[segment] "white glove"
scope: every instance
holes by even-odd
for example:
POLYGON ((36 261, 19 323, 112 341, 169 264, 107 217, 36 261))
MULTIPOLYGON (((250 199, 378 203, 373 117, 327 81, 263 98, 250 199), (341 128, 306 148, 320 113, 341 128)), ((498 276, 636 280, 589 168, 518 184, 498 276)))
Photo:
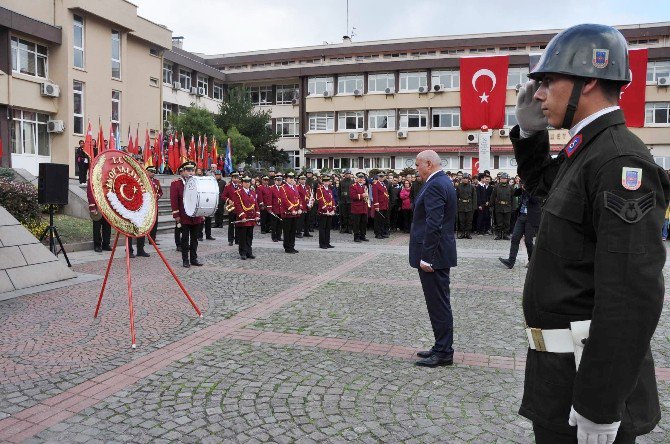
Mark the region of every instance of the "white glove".
POLYGON ((609 424, 597 424, 589 420, 575 411, 574 407, 571 407, 569 418, 569 426, 577 426, 577 432, 578 444, 612 444, 614 441, 621 423, 620 421, 609 424))
POLYGON ((541 102, 533 98, 540 85, 535 80, 531 80, 520 87, 517 98, 517 104, 515 112, 520 129, 520 134, 522 138, 526 138, 536 132, 546 130, 548 125, 547 119, 543 114, 541 108, 541 102))

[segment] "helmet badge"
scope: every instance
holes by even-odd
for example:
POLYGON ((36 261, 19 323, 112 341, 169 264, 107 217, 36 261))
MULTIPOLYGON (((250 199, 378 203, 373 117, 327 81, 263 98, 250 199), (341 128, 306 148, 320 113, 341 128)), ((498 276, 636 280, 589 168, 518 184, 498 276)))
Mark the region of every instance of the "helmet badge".
POLYGON ((607 67, 609 60, 609 49, 593 49, 593 57, 592 62, 594 67, 601 69, 607 67))

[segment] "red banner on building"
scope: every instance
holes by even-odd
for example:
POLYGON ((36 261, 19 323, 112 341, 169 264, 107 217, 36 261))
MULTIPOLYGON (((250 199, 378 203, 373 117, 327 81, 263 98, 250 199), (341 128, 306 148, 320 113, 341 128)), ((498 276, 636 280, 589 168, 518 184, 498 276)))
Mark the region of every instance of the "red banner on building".
POLYGON ((505 103, 509 60, 509 56, 495 56, 491 57, 460 58, 460 87, 461 109, 461 128, 465 130, 474 130, 486 125, 490 128, 503 128, 505 119, 505 103))
POLYGON ((648 55, 648 50, 645 48, 641 49, 629 50, 629 61, 632 81, 627 85, 622 88, 620 98, 620 106, 624 113, 626 121, 627 127, 643 127, 645 118, 646 78, 648 55))

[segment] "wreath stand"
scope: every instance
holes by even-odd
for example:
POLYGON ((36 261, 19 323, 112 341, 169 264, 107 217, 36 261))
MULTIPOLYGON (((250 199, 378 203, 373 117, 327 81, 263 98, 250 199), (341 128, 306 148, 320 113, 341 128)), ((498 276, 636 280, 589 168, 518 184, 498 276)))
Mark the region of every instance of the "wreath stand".
MULTIPOLYGON (((132 294, 130 256, 130 237, 125 234, 126 266, 126 273, 128 290, 130 325, 130 330, 132 342, 132 348, 136 349, 136 338, 134 320, 134 310, 132 294)), ((170 266, 162 253, 151 236, 146 235, 170 273, 201 319, 203 316, 199 308, 173 270, 170 266)), ((117 230, 115 238, 99 297, 95 311, 94 318, 97 318, 101 304, 104 292, 117 246, 118 241, 121 231, 117 230)))

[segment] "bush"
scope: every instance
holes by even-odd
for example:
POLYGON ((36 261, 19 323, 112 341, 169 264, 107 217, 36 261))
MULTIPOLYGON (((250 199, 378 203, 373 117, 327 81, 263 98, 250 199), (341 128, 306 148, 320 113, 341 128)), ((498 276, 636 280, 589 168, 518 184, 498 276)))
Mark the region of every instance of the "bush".
POLYGON ((404 175, 405 176, 409 174, 415 175, 417 173, 415 169, 411 167, 405 167, 400 173, 400 175, 404 175))
POLYGON ((14 172, 12 169, 8 168, 0 168, 0 179, 6 179, 10 181, 14 180, 14 172))
POLYGON ((24 227, 28 229, 35 237, 39 239, 40 235, 41 236, 48 224, 46 221, 43 222, 39 220, 32 220, 34 221, 26 222, 22 223, 24 227))
POLYGON ((20 222, 24 225, 30 223, 39 223, 41 210, 37 197, 37 190, 32 184, 26 183, 19 183, 13 182, 4 178, 0 178, 0 205, 2 206, 20 222))

